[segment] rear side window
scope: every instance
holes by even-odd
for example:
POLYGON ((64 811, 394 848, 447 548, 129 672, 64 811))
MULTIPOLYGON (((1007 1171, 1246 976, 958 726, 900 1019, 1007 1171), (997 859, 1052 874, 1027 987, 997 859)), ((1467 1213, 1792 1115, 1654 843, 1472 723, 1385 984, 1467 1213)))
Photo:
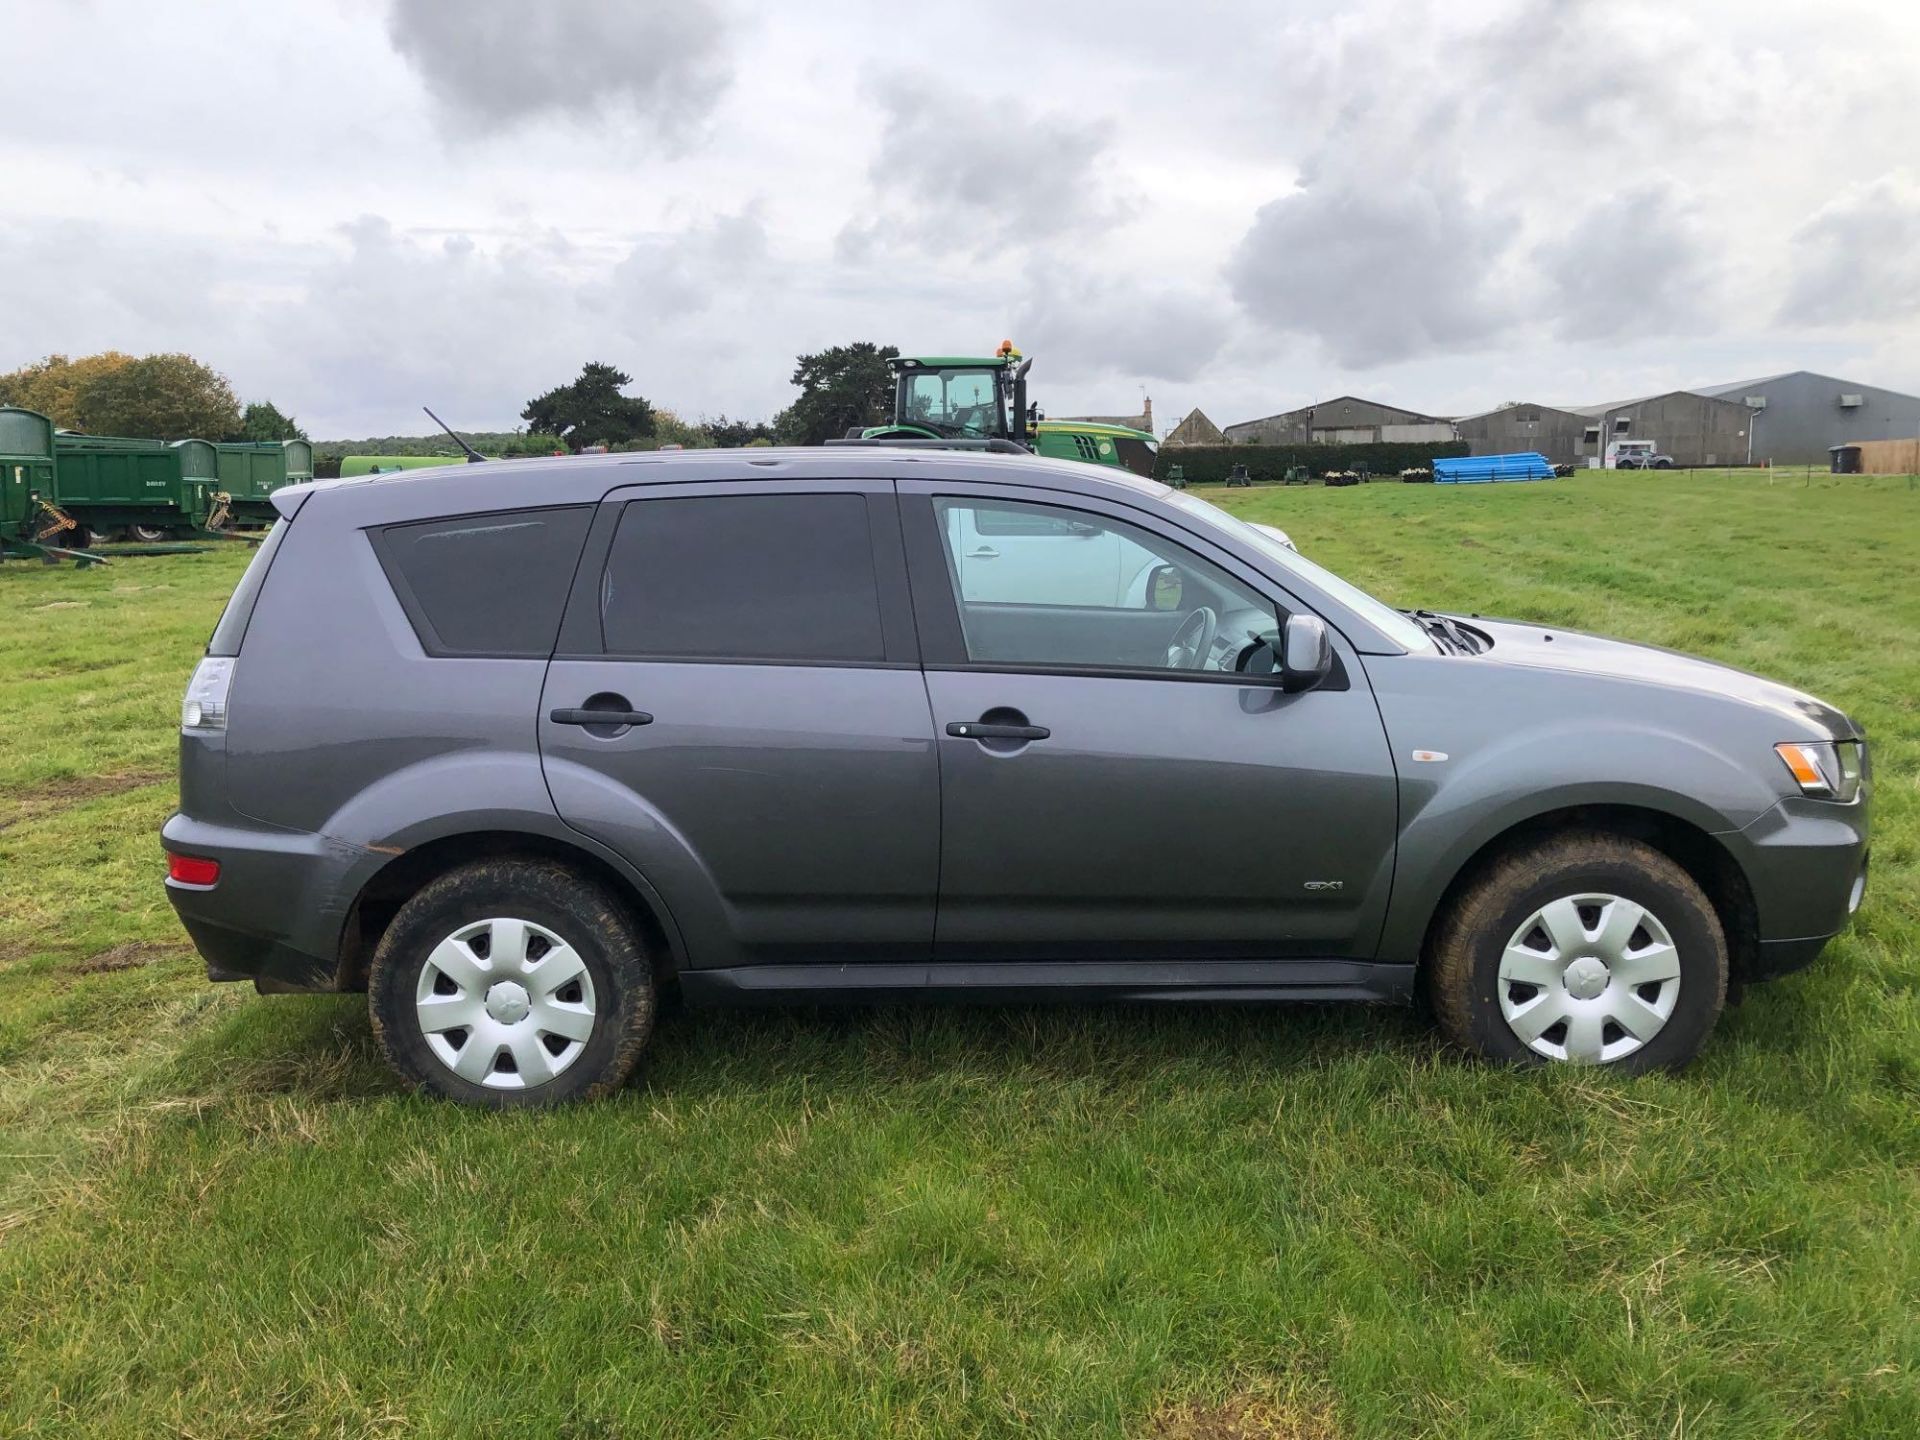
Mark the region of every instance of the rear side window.
POLYGON ((289 527, 289 520, 282 518, 277 520, 255 553, 223 612, 207 647, 206 654, 212 657, 233 657, 239 654, 249 622, 273 559, 289 527))
POLYGON ((373 533, 381 563, 425 650, 434 655, 544 658, 550 656, 592 512, 589 506, 503 512, 389 526, 373 533))
POLYGON ((628 503, 622 514, 603 577, 601 610, 605 649, 612 655, 813 662, 880 662, 886 657, 867 500, 858 494, 672 497, 628 503))

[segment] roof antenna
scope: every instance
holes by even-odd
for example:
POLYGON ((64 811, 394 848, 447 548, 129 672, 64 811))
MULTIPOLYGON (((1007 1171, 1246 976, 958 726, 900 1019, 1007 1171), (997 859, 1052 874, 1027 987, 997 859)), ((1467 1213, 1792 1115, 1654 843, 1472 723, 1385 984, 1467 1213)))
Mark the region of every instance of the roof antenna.
POLYGON ((454 441, 466 454, 468 463, 484 463, 488 458, 477 451, 456 433, 429 408, 423 405, 423 409, 454 441))

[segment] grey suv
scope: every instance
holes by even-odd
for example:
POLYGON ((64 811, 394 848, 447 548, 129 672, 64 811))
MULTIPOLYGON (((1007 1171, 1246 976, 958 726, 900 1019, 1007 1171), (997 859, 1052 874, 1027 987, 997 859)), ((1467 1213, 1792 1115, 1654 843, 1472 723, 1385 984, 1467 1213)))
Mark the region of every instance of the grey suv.
POLYGON ((1426 992, 1448 1037, 1490 1058, 1672 1068, 1698 1051, 1732 986, 1806 965, 1861 901, 1867 868, 1868 763, 1860 730, 1837 709, 1771 681, 1673 653, 1530 624, 1394 610, 1205 500, 1112 470, 993 453, 818 449, 721 451, 498 463, 289 487, 272 497, 281 517, 228 604, 182 707, 181 808, 164 826, 169 895, 216 980, 252 979, 261 991, 367 990, 376 1031, 398 1071, 423 1090, 487 1105, 542 1103, 612 1091, 634 1070, 666 983, 697 1004, 891 997, 1390 1000, 1426 992))

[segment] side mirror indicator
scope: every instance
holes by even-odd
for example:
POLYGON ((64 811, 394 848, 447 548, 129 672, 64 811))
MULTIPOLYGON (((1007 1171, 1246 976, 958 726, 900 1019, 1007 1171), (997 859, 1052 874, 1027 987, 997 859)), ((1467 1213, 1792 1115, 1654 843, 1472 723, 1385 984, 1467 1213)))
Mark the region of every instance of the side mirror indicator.
POLYGON ((1305 613, 1288 616, 1283 633, 1281 664, 1282 690, 1287 693, 1298 693, 1313 689, 1326 679, 1332 669, 1333 653, 1325 623, 1317 616, 1305 613))

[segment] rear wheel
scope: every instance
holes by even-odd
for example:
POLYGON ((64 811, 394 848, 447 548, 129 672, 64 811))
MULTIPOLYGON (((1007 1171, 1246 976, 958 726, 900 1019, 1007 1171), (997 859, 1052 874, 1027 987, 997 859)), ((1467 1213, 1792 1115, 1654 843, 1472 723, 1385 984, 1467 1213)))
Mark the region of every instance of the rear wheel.
POLYGON ((1566 833, 1516 851, 1497 862, 1459 897, 1440 927, 1427 970, 1429 991, 1442 1028, 1451 1040, 1488 1058, 1518 1063, 1602 1064, 1633 1073, 1682 1067, 1697 1054, 1723 1008, 1728 966, 1725 938, 1716 912, 1693 879, 1670 859, 1641 842, 1599 832, 1566 833))
POLYGON ((418 1089, 460 1102, 499 1108, 548 1105, 612 1093, 632 1075, 651 1032, 655 1001, 651 970, 629 916, 608 894, 567 868, 547 861, 481 861, 437 878, 408 901, 388 926, 369 969, 369 1006, 376 1032, 394 1069, 418 1089))
POLYGON ((135 524, 128 527, 128 533, 136 542, 146 544, 158 543, 168 538, 168 531, 162 527, 135 524))

